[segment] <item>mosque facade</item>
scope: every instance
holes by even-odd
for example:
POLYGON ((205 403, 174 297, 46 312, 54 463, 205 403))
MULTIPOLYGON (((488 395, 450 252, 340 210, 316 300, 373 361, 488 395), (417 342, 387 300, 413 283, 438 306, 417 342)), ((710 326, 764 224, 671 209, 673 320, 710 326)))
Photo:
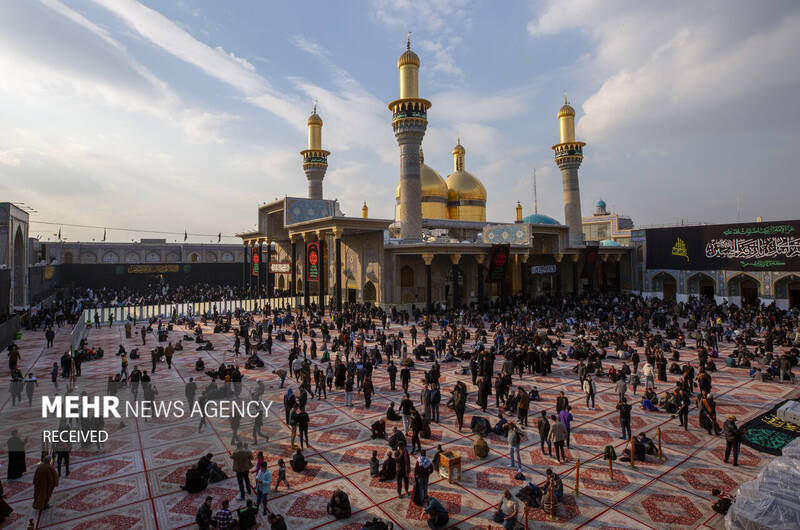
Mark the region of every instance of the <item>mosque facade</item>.
POLYGON ((424 306, 481 303, 509 295, 528 297, 578 293, 593 289, 631 290, 632 250, 625 245, 601 246, 583 240, 578 171, 583 158, 584 143, 576 140, 574 126, 575 111, 566 100, 558 112, 559 142, 552 147, 556 164, 562 172, 565 224, 540 214, 525 216, 519 203, 514 221, 491 222, 486 219, 487 190, 480 178, 469 171, 467 149, 459 140, 452 150, 453 168, 446 178, 425 163, 422 145, 433 103, 420 96, 419 79, 420 59, 408 44, 398 60, 400 97, 387 104, 400 155, 399 181, 395 191, 395 219, 371 218, 366 202, 359 217, 344 215, 336 201, 324 198, 323 185, 329 152, 323 149, 322 135, 323 121, 315 109, 307 121, 309 144, 301 154, 309 186, 308 197, 285 197, 258 207, 258 230, 239 234, 244 247, 245 261, 265 264, 267 288, 288 291, 300 304, 322 294, 321 302, 335 306, 344 302, 371 302, 381 305, 424 306))

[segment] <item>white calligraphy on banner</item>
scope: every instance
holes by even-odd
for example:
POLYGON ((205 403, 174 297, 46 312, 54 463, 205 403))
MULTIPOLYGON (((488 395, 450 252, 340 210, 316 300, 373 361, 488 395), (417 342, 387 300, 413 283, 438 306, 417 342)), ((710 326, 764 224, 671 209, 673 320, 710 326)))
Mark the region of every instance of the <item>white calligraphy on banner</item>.
POLYGON ((785 237, 758 238, 746 239, 715 239, 706 244, 705 253, 707 258, 757 259, 782 257, 789 258, 800 257, 800 238, 792 236, 785 237))

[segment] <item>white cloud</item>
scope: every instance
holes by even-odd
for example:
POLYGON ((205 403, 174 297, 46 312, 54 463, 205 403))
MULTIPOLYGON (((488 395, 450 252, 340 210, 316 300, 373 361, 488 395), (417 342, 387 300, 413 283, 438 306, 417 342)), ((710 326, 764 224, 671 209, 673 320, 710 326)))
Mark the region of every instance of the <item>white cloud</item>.
POLYGON ((207 75, 238 90, 245 96, 246 101, 261 107, 284 119, 294 128, 302 130, 304 113, 296 100, 273 88, 267 80, 258 74, 252 64, 232 53, 228 53, 221 47, 213 48, 197 39, 175 23, 158 12, 133 0, 94 0, 107 9, 152 43, 181 60, 197 67, 207 75))

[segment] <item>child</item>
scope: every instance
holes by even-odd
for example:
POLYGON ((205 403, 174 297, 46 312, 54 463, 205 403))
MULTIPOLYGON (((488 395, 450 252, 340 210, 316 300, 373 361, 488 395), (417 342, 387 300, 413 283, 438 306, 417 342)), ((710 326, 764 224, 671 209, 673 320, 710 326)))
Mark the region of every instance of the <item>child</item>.
POLYGON ((286 470, 284 461, 280 458, 278 461, 278 477, 273 491, 277 491, 279 486, 281 482, 285 483, 287 489, 291 488, 286 479, 286 470))
POLYGON ((263 451, 259 451, 257 455, 257 460, 255 468, 253 472, 256 473, 261 469, 261 466, 262 462, 265 462, 264 454, 263 451))

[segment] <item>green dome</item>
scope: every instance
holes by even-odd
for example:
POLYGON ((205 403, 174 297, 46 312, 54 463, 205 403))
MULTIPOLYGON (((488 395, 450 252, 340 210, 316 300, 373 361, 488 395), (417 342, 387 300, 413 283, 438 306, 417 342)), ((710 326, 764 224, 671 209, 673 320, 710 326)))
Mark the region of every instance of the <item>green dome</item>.
POLYGON ((561 225, 558 221, 546 215, 540 214, 532 214, 523 218, 523 222, 529 224, 561 225))
POLYGON ((606 202, 601 199, 602 200, 597 201, 596 206, 596 208, 603 209, 603 210, 605 209, 607 205, 606 202))
POLYGON ((608 239, 600 241, 600 246, 603 247, 621 247, 621 244, 615 241, 610 239, 608 239))

